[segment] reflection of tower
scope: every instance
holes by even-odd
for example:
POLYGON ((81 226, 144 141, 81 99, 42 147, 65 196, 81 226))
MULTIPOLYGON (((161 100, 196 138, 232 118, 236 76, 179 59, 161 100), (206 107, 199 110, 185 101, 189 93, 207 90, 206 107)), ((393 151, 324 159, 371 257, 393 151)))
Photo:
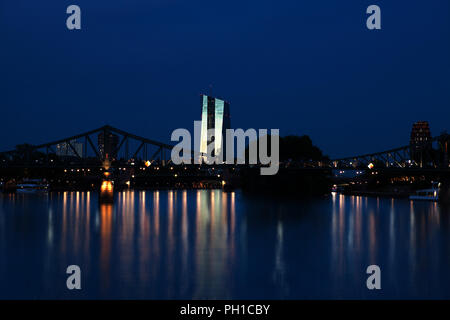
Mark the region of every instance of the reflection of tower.
POLYGON ((228 102, 206 95, 201 95, 202 111, 201 131, 200 152, 203 153, 207 153, 207 145, 214 142, 214 150, 212 154, 214 156, 218 155, 222 152, 225 156, 225 135, 226 129, 229 129, 231 124, 230 115, 230 107, 228 102), (213 129, 214 134, 213 134, 207 130, 213 129))
POLYGON ((116 158, 117 156, 117 148, 119 141, 119 137, 116 135, 110 132, 101 132, 98 136, 98 146, 100 155, 102 159, 106 158, 106 154, 110 158, 116 158))
POLYGON ((110 273, 111 267, 110 258, 111 254, 112 238, 112 233, 113 205, 111 204, 100 204, 100 252, 99 261, 102 274, 102 287, 106 290, 109 286, 110 273))
POLYGON ((411 149, 411 159, 422 165, 424 158, 424 154, 431 150, 432 146, 431 145, 431 134, 428 121, 419 121, 414 123, 411 131, 410 141, 411 149))
MULTIPOLYGON (((193 230, 195 230, 195 249, 194 254, 196 267, 195 272, 192 276, 195 281, 195 289, 192 295, 193 299, 203 299, 207 297, 214 298, 217 294, 216 287, 225 288, 224 295, 229 295, 228 290, 232 288, 229 284, 233 278, 232 266, 236 263, 236 242, 235 229, 231 224, 235 220, 234 212, 235 214, 234 200, 228 205, 227 193, 223 193, 218 190, 203 190, 197 191, 196 204, 196 213, 193 230), (214 286, 211 286, 211 279, 214 279, 214 286), (229 220, 230 213, 232 215, 229 220)), ((246 245, 240 247, 243 251, 246 245)), ((246 238, 242 242, 247 243, 246 238)))

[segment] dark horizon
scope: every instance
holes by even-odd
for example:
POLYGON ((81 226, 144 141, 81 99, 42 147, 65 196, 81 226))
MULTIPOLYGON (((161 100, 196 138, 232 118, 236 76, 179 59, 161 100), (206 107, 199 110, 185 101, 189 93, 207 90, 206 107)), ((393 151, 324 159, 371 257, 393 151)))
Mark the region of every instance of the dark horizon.
POLYGON ((0 6, 0 36, 2 43, 0 54, 0 105, 3 111, 3 124, 0 129, 0 151, 9 150, 22 143, 41 144, 107 125, 169 144, 171 131, 177 128, 193 129, 193 121, 201 119, 199 94, 209 92, 230 102, 232 128, 255 128, 280 129, 280 135, 309 135, 315 145, 332 158, 382 151, 408 144, 412 123, 422 120, 429 121, 433 137, 450 128, 448 124, 450 95, 450 2, 442 0, 434 0, 424 5, 416 1, 344 3, 328 0, 315 3, 301 3, 291 0, 281 2, 269 1, 225 2, 198 1, 195 5, 176 0, 147 2, 135 0, 122 4, 99 1, 92 3, 85 0, 39 3, 23 1, 4 1, 0 6), (69 4, 78 4, 82 11, 82 30, 70 31, 65 27, 66 9, 69 4), (382 11, 382 30, 370 31, 365 27, 366 9, 369 4, 378 4, 382 11))

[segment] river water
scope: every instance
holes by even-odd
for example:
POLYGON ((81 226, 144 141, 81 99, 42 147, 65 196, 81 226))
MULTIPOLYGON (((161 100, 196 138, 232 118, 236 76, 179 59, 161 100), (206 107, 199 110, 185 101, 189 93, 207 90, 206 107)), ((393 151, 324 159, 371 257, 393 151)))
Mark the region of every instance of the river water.
POLYGON ((250 196, 239 191, 228 193, 217 190, 179 190, 175 191, 126 191, 117 193, 113 204, 99 204, 97 192, 64 192, 35 195, 31 194, 0 195, 0 298, 17 299, 117 299, 360 299, 450 298, 450 210, 435 203, 417 202, 401 199, 357 197, 336 194, 304 200, 250 196), (77 264, 81 270, 81 290, 68 290, 66 286, 66 267, 77 264), (381 290, 368 290, 366 268, 374 263, 381 269, 381 290))

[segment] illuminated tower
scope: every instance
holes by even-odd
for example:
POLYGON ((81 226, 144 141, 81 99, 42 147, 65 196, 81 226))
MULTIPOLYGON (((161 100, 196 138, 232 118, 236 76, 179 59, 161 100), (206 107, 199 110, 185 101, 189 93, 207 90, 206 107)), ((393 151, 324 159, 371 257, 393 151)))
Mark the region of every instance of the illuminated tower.
POLYGON ((201 95, 202 111, 201 130, 200 153, 207 153, 207 146, 214 141, 214 151, 211 155, 216 156, 223 152, 224 156, 223 159, 225 159, 225 135, 226 129, 229 129, 231 124, 230 117, 230 108, 229 103, 223 100, 205 95, 201 95), (214 135, 207 132, 211 129, 214 129, 214 135))

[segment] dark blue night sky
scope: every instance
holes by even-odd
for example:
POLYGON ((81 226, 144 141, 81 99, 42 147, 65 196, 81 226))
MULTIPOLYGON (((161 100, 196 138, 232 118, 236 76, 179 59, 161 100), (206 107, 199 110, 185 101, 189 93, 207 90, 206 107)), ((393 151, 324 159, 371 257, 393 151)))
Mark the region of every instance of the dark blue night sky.
POLYGON ((169 142, 172 130, 179 127, 191 128, 194 120, 200 120, 200 93, 208 93, 209 85, 213 83, 213 94, 231 102, 232 126, 236 128, 280 128, 281 134, 309 134, 315 143, 332 157, 376 151, 407 144, 412 123, 418 120, 429 120, 433 136, 450 129, 450 3, 446 0, 415 1, 259 0, 196 0, 192 1, 170 0, 40 0, 0 0, 0 105, 1 109, 0 150, 12 149, 18 143, 43 143, 108 124, 153 139, 169 142), (66 7, 71 4, 80 5, 82 12, 82 31, 69 31, 66 27, 66 7), (382 12, 382 31, 369 31, 366 27, 366 7, 372 4, 380 5, 382 12))

